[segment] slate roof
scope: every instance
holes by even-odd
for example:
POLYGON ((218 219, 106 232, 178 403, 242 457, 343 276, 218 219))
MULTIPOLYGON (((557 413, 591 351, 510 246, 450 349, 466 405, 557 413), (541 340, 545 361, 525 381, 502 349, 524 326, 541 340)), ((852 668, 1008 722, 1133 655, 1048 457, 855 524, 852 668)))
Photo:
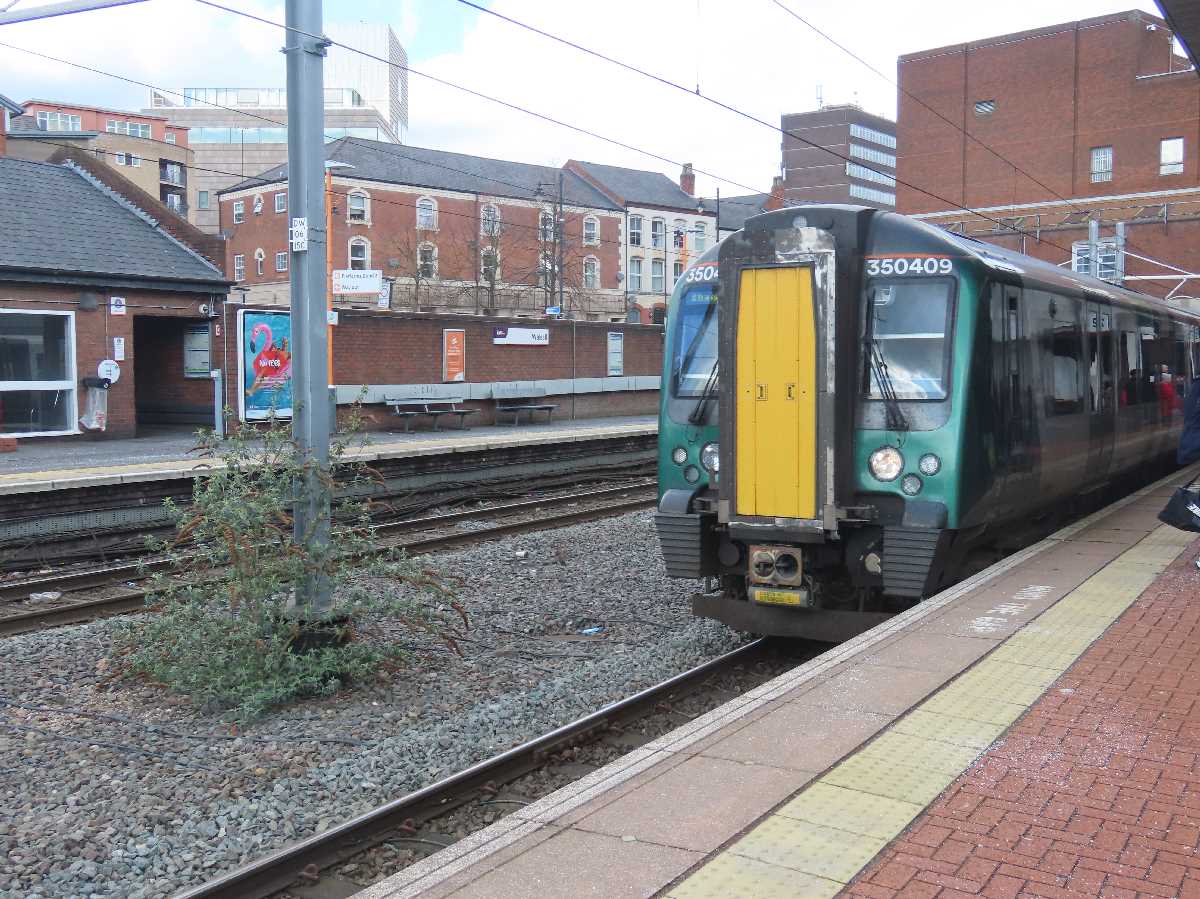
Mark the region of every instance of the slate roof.
POLYGON ((698 201, 681 189, 679 185, 661 173, 587 162, 572 161, 612 194, 622 198, 627 205, 639 205, 660 206, 691 211, 697 210, 698 201))
MULTIPOLYGON (((326 144, 326 160, 349 163, 354 169, 335 170, 335 174, 372 181, 521 199, 534 199, 539 186, 545 199, 557 198, 559 168, 550 167, 355 138, 342 138, 326 144)), ((621 209, 601 192, 570 171, 564 173, 564 202, 569 205, 616 210, 621 209)), ((222 194, 287 180, 286 163, 223 190, 222 194)))
POLYGON ((0 156, 0 270, 22 270, 54 274, 119 276, 123 279, 165 280, 204 283, 219 289, 228 283, 224 274, 75 170, 61 165, 33 162, 0 156))
POLYGON ((0 107, 7 109, 12 116, 19 116, 23 111, 23 107, 19 104, 2 94, 0 94, 0 107))
MULTIPOLYGON (((744 225, 746 219, 763 211, 771 195, 763 193, 720 198, 719 225, 721 230, 740 230, 744 225)), ((700 201, 706 211, 717 213, 717 203, 715 199, 704 199, 700 201)))

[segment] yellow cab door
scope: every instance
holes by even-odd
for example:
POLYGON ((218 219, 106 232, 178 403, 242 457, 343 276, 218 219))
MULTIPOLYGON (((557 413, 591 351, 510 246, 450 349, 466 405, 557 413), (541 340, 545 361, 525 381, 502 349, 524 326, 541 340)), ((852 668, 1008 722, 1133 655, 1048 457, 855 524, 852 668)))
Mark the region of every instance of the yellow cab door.
POLYGON ((740 280, 736 367, 736 515, 815 519, 816 515, 816 356, 812 266, 743 269, 740 280))

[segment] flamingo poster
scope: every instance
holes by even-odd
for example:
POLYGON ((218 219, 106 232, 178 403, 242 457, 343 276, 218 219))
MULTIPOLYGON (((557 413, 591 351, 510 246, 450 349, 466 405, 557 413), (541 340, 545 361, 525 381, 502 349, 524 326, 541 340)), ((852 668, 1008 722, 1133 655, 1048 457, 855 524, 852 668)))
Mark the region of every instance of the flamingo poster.
POLYGON ((288 418, 292 415, 292 383, 290 314, 286 312, 265 312, 239 309, 239 382, 241 386, 239 408, 242 420, 264 420, 273 412, 277 417, 288 418))

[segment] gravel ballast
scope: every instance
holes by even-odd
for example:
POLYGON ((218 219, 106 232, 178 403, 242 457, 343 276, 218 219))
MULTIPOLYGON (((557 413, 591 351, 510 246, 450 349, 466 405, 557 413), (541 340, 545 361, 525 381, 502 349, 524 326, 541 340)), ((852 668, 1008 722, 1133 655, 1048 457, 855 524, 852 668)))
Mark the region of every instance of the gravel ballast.
POLYGON ((408 667, 336 696, 282 708, 239 733, 218 716, 151 686, 112 683, 108 660, 111 621, 5 639, 0 666, 6 686, 0 694, 0 846, 0 897, 157 897, 170 895, 384 803, 730 650, 743 639, 717 623, 691 618, 688 599, 698 584, 666 579, 649 511, 440 554, 433 564, 463 581, 458 593, 472 620, 460 657, 398 628, 394 636, 414 650, 408 667))

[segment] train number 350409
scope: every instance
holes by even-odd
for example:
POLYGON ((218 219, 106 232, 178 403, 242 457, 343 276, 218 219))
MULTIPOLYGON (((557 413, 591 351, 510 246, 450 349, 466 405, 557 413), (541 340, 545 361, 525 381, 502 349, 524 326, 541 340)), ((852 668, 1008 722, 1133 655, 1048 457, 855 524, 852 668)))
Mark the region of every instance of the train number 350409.
POLYGON ((928 275, 949 274, 952 270, 951 259, 943 257, 896 257, 894 258, 867 258, 866 263, 866 273, 871 276, 881 275, 885 276, 896 275, 928 275))

